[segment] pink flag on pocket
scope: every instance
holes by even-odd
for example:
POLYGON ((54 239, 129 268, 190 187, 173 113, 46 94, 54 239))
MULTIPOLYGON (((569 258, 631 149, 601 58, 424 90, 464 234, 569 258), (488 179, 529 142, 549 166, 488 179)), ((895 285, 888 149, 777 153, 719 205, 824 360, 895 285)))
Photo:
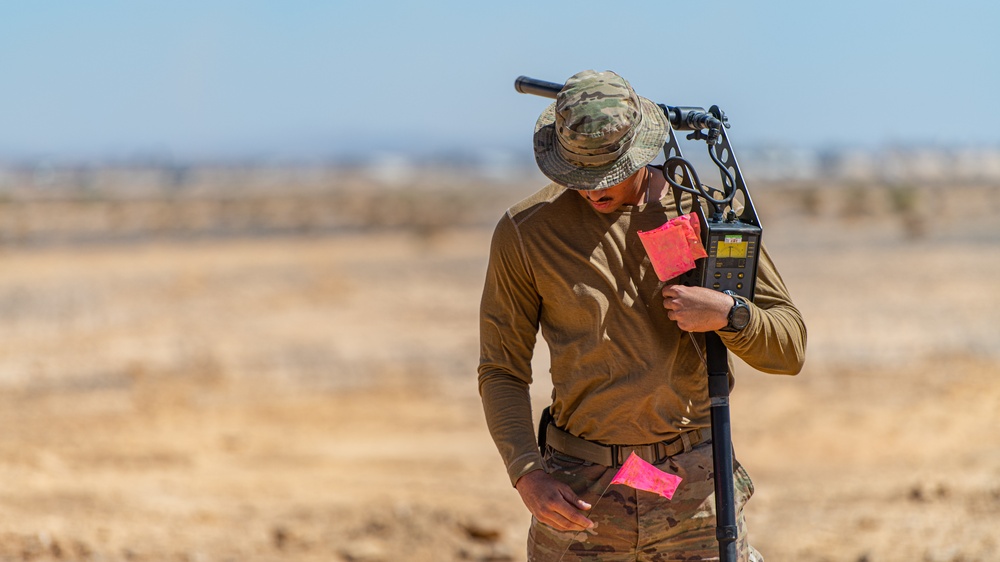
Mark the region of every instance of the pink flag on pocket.
POLYGON ((658 228, 648 231, 639 231, 638 234, 660 281, 666 281, 694 268, 696 259, 708 257, 700 239, 700 223, 697 215, 693 212, 670 220, 658 228))
POLYGON ((651 464, 643 460, 632 452, 611 481, 611 484, 623 484, 634 488, 659 494, 667 499, 671 499, 682 478, 678 476, 661 471, 651 464))

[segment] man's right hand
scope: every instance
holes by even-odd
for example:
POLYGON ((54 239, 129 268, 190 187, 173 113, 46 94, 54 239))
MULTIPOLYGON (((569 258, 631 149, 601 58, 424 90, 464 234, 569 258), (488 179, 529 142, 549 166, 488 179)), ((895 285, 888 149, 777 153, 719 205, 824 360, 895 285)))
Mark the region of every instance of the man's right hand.
POLYGON ((582 514, 581 510, 590 510, 592 506, 578 497, 569 486, 557 480, 542 470, 535 470, 520 477, 515 486, 528 510, 541 522, 559 531, 581 531, 593 527, 594 523, 582 514))

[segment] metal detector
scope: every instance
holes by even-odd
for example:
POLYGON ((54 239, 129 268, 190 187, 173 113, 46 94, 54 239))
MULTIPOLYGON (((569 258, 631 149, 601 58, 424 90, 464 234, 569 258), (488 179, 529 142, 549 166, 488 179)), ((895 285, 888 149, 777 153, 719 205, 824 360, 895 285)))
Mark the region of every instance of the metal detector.
MULTIPOLYGON (((716 105, 705 111, 702 107, 658 105, 668 120, 668 136, 664 145, 664 174, 672 190, 678 212, 682 212, 683 193, 691 194, 690 203, 699 218, 707 257, 696 261, 696 268, 681 277, 681 283, 732 293, 749 301, 753 300, 762 229, 727 135, 728 119, 716 105), (702 184, 694 166, 683 156, 673 130, 692 131, 686 139, 706 141, 709 157, 719 170, 722 184, 718 189, 702 184)), ((729 373, 728 350, 716 332, 704 333, 711 414, 714 482, 717 513, 717 538, 722 562, 737 562, 736 542, 738 531, 736 523, 733 455, 729 401, 729 373), (717 475, 731 475, 725 479, 717 475)), ((517 92, 555 99, 563 85, 522 76, 514 80, 517 92)))

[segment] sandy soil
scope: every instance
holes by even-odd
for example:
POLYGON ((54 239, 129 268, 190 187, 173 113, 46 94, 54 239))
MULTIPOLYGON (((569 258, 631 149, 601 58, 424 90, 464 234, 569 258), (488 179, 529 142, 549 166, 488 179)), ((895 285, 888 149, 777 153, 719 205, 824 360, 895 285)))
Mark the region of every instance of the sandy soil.
MULTIPOLYGON (((476 390, 477 308, 490 232, 485 228, 403 230, 339 236, 0 251, 0 560, 302 560, 367 561, 522 560, 528 515, 510 487, 484 424, 476 390)), ((810 327, 807 367, 799 377, 766 376, 739 365, 733 407, 734 445, 758 489, 748 508, 752 539, 769 561, 1000 561, 1000 328, 1000 236, 952 212, 928 224, 877 213, 818 212, 811 197, 765 201, 765 239, 810 327)), ((533 394, 541 405, 547 393, 542 349, 533 394)))

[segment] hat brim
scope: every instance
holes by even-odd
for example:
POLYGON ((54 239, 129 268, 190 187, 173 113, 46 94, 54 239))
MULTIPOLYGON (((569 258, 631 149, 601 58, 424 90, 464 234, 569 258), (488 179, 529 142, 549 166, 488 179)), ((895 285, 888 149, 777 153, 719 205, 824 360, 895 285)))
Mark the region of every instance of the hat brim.
POLYGON ((628 150, 612 163, 604 166, 590 167, 581 167, 564 160, 556 146, 557 140, 555 130, 555 102, 547 107, 536 122, 534 137, 534 152, 537 165, 544 175, 554 182, 570 189, 579 190, 598 190, 610 187, 620 183, 651 162, 659 155, 667 135, 667 120, 659 106, 645 98, 639 97, 642 114, 642 118, 633 143, 628 150))

